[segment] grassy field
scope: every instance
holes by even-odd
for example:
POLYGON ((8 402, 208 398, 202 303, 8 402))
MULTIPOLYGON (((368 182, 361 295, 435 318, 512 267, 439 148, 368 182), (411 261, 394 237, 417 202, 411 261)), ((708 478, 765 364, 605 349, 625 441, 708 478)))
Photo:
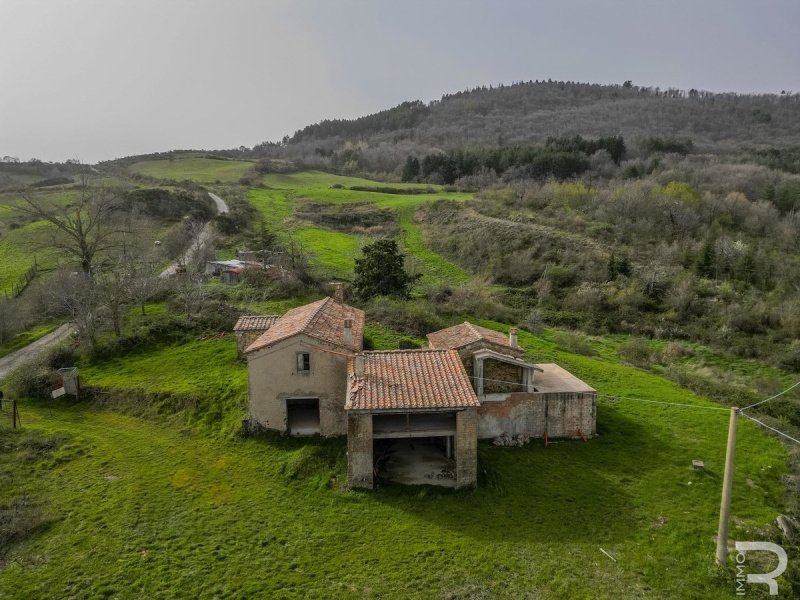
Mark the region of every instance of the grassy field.
POLYGON ((160 179, 166 179, 178 181, 193 180, 202 183, 237 182, 253 164, 247 161, 225 160, 220 160, 197 157, 183 158, 156 160, 147 160, 134 163, 128 168, 132 172, 160 179))
MULTIPOLYGON (((46 269, 55 266, 57 262, 57 253, 39 246, 36 241, 42 238, 43 228, 47 227, 44 221, 27 222, 13 208, 14 203, 18 201, 18 193, 0 194, 0 257, 3 267, 0 271, 0 294, 10 293, 12 285, 34 264, 34 255, 39 266, 46 269)), ((74 198, 75 192, 65 192, 59 189, 38 194, 56 203, 63 205, 68 203, 74 198)))
MULTIPOLYGON (((246 395, 244 366, 236 362, 231 338, 144 348, 124 358, 97 359, 81 365, 84 383, 111 391, 142 390, 154 396, 169 391, 196 401, 174 418, 139 418, 68 403, 21 403, 25 427, 63 440, 52 456, 35 453, 47 444, 34 445, 0 428, 0 443, 21 450, 0 455, 0 504, 24 492, 42 504, 44 523, 23 542, 13 545, 0 572, 0 588, 21 597, 153 597, 178 594, 189 597, 356 597, 729 598, 735 590, 733 576, 712 566, 727 421, 727 412, 662 406, 602 397, 598 403, 598 438, 583 442, 534 443, 518 449, 480 444, 480 488, 464 492, 391 486, 372 492, 350 493, 343 488, 346 461, 343 440, 292 440, 270 437, 241 439, 231 434, 242 414, 246 395), (692 471, 691 459, 705 460, 706 472, 692 471)), ((788 470, 785 448, 747 422, 741 422, 733 503, 733 539, 761 539, 784 505, 781 477, 788 470)), ((606 394, 718 407, 656 375, 625 366, 602 355, 589 357, 561 351, 549 330, 536 337, 522 331, 519 342, 536 362, 557 361, 606 394)), ((396 346, 400 337, 385 327, 369 325, 366 334, 381 348, 396 346)))
MULTIPOLYGON (((313 171, 297 173, 267 175, 262 180, 269 189, 252 189, 248 195, 250 201, 261 213, 266 221, 274 228, 285 228, 297 202, 305 200, 331 204, 368 203, 394 211, 402 233, 401 240, 407 252, 413 259, 413 268, 423 273, 423 283, 445 282, 460 283, 470 278, 462 269, 427 247, 420 227, 414 221, 414 213, 417 207, 443 198, 462 201, 471 198, 470 194, 442 191, 441 187, 416 184, 385 184, 355 177, 346 177, 313 171), (377 187, 382 185, 400 188, 435 189, 433 193, 407 195, 345 189, 352 186, 377 187), (345 186, 338 189, 334 185, 345 186)), ((353 266, 362 246, 370 241, 370 237, 329 230, 293 222, 292 227, 297 238, 313 256, 317 264, 339 278, 350 279, 353 266)))

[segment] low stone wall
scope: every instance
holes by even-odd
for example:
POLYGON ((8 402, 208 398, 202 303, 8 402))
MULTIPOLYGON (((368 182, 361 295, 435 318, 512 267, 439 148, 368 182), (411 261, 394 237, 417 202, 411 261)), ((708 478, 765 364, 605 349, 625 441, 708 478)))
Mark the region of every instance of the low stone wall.
POLYGON ((575 438, 596 434, 596 392, 578 392, 546 393, 537 392, 533 393, 509 393, 504 400, 485 400, 478 409, 478 438, 483 439, 493 438, 505 433, 511 436, 521 434, 526 434, 532 437, 544 437, 545 430, 550 438, 575 438))

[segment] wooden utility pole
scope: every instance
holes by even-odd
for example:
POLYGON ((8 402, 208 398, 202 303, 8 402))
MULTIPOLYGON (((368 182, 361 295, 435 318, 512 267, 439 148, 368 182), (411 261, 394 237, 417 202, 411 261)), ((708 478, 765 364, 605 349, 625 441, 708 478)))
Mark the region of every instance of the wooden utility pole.
POLYGON ((727 547, 729 528, 729 519, 734 468, 738 413, 739 409, 732 406, 730 416, 724 473, 717 541, 716 560, 719 565, 726 566, 727 562, 727 547))

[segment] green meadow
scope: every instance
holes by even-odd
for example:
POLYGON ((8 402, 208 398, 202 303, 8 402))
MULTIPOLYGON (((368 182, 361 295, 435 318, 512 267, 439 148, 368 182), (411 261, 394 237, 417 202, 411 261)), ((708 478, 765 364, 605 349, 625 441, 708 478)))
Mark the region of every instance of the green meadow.
POLYGON ((236 182, 252 167, 252 163, 247 161, 225 160, 212 159, 200 157, 150 160, 136 162, 129 167, 130 172, 140 174, 159 179, 165 179, 178 181, 192 180, 202 183, 227 183, 236 182))

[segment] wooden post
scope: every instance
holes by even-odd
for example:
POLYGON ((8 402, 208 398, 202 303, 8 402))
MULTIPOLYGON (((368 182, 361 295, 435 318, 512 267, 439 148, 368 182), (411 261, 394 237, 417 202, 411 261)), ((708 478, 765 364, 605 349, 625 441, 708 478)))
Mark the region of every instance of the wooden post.
POLYGON ((716 553, 716 561, 721 566, 727 566, 727 547, 729 528, 729 519, 734 469, 738 411, 738 407, 732 407, 730 416, 722 491, 716 553))
POLYGON ((17 428, 18 416, 17 403, 16 398, 12 398, 12 429, 16 429, 17 428))

